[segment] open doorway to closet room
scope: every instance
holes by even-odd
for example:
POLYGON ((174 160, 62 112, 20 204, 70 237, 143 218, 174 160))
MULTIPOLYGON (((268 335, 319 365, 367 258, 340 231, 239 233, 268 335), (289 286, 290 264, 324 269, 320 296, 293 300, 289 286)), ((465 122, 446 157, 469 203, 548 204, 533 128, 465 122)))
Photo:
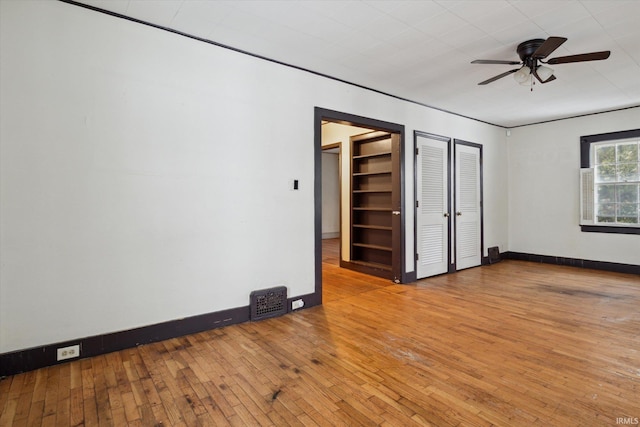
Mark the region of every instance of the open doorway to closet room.
MULTIPOLYGON (((391 282, 402 283, 404 275, 404 220, 401 214, 404 188, 401 178, 401 142, 404 136, 404 126, 329 110, 315 108, 315 132, 316 166, 315 172, 316 228, 316 292, 323 290, 323 272, 332 277, 344 273, 348 270, 366 274, 365 279, 383 278, 385 285, 391 282)), ((323 300, 328 299, 325 291, 323 300)))

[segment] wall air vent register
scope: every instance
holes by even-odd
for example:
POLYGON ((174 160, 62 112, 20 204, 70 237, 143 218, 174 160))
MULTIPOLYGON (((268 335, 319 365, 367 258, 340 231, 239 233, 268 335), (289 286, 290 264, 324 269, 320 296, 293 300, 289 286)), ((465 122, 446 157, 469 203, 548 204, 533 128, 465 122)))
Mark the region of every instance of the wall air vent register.
POLYGON ((273 288, 255 291, 250 294, 250 319, 253 321, 279 316, 287 313, 287 288, 283 286, 273 288))

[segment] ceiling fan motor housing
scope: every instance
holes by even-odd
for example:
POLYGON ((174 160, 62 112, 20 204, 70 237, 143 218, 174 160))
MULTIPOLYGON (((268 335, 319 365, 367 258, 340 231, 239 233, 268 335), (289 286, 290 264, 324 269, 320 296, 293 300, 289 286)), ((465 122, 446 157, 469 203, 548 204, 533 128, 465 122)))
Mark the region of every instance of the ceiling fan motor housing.
POLYGON ((532 58, 532 56, 536 51, 545 41, 545 39, 533 39, 520 43, 517 48, 517 52, 524 65, 528 66, 530 68, 534 68, 531 66, 535 65, 536 59, 532 58))

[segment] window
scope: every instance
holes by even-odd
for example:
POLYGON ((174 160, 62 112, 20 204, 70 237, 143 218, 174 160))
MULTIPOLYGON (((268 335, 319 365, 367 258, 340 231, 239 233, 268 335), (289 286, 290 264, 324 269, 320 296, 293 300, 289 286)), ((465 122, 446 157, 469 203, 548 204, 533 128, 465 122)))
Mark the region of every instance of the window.
POLYGON ((581 222, 582 230, 587 231, 640 234, 640 129, 634 130, 581 137, 581 165, 582 169, 589 168, 582 175, 582 202, 583 217, 581 222), (584 210, 592 212, 589 223, 585 221, 584 210))

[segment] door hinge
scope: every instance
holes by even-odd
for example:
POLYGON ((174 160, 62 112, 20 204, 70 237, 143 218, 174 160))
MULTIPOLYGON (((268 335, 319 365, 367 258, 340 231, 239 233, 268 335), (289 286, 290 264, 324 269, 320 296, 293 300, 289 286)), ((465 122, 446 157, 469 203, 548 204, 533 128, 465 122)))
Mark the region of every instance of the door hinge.
POLYGON ((419 148, 416 148, 416 155, 419 155, 419 148))
POLYGON ((415 255, 415 260, 418 261, 419 259, 419 255, 417 252, 415 255))
POLYGON ((420 207, 419 206, 419 201, 416 201, 416 208, 420 207))

